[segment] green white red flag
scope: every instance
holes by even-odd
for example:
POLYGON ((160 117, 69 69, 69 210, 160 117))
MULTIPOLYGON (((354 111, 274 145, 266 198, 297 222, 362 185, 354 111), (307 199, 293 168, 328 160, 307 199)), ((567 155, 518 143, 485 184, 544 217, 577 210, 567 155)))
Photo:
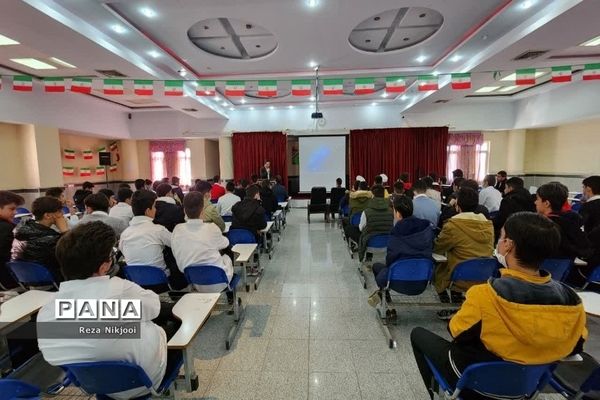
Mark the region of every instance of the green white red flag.
POLYGON ((91 176, 91 168, 87 167, 81 167, 79 171, 79 175, 82 177, 86 177, 91 176))
POLYGON ((596 80, 600 79, 600 63, 594 63, 592 64, 585 64, 583 74, 583 80, 596 80))
POLYGON ((76 158, 75 154, 75 150, 64 148, 66 149, 63 149, 64 158, 66 159, 70 159, 72 160, 76 158))
POLYGON ((225 95, 228 96, 236 97, 240 97, 245 95, 245 81, 226 81, 225 95))
POLYGON ((451 75, 451 85, 452 89, 459 90, 470 89, 471 87, 471 74, 469 73, 454 73, 452 74, 451 75))
POLYGON ((49 78, 44 78, 44 88, 46 93, 54 93, 65 92, 65 83, 64 78, 56 77, 47 77, 49 78))
POLYGON ((151 80, 134 80, 134 94, 142 96, 152 96, 154 93, 154 88, 153 81, 151 80))
POLYGON ((114 164, 110 166, 109 169, 110 172, 116 172, 117 170, 117 166, 118 165, 114 164))
POLYGON ((183 80, 168 80, 164 82, 164 95, 167 96, 183 96, 183 80))
POLYGON ((92 85, 92 79, 88 78, 73 78, 71 82, 71 91, 73 92, 89 94, 91 93, 92 85))
POLYGON ((63 166, 62 170, 63 176, 74 176, 75 172, 75 168, 73 167, 67 166, 63 166))
POLYGON ((19 75, 13 77, 13 91, 31 92, 33 88, 32 77, 30 76, 19 75))
POLYGON ((525 69, 520 69, 516 70, 516 79, 515 81, 516 85, 533 85, 536 83, 536 79, 535 75, 536 73, 536 69, 534 68, 527 68, 525 69))
POLYGON ((354 94, 359 95, 371 94, 375 92, 375 79, 373 78, 357 78, 356 80, 355 78, 355 83, 354 94))
POLYGON ((571 66, 559 66, 555 67, 552 67, 552 82, 556 83, 571 82, 572 80, 572 71, 571 66))
POLYGON ((392 77, 387 77, 386 80, 386 92, 389 93, 403 93, 406 89, 406 85, 405 78, 403 77, 398 76, 394 76, 392 77))
POLYGON ((103 84, 103 93, 106 95, 123 95, 124 93, 123 84, 123 80, 121 79, 104 79, 103 84))
POLYGON ((312 91, 312 81, 310 80, 292 80, 292 95, 295 96, 310 96, 312 91))
POLYGON ((259 96, 268 97, 273 97, 277 95, 277 81, 273 80, 260 80, 262 81, 258 81, 258 94, 259 96))
POLYGON ((214 96, 216 92, 215 87, 215 81, 213 80, 198 80, 197 82, 196 95, 199 96, 214 96))
POLYGON ((85 160, 89 160, 93 159, 93 154, 92 150, 84 150, 83 153, 83 159, 85 160))
POLYGON ((95 174, 98 175, 105 175, 105 167, 103 166, 97 166, 95 170, 95 174))
POLYGON ((323 94, 326 95, 341 95, 344 93, 343 90, 343 79, 324 79, 323 82, 323 94))
POLYGON ((114 151, 117 150, 118 146, 116 141, 114 141, 110 143, 109 146, 110 151, 114 151))
POLYGON ((421 91, 431 91, 438 90, 438 80, 437 76, 431 75, 420 75, 422 76, 418 76, 418 90, 421 91))

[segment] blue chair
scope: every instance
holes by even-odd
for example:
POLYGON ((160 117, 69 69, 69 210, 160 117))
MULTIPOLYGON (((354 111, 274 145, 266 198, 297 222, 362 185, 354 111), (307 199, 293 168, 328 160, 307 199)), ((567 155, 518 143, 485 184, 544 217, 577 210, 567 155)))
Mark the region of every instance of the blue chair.
POLYGON ((232 292, 233 298, 233 304, 234 324, 228 334, 226 342, 226 349, 229 350, 237 331, 241 325, 241 321, 243 314, 242 299, 237 297, 237 286, 240 280, 240 276, 234 273, 231 281, 228 281, 225 271, 221 267, 210 265, 201 265, 196 264, 185 267, 184 272, 185 276, 189 283, 193 286, 195 290, 212 293, 221 293, 224 291, 228 291, 232 292))
POLYGON ((360 217, 361 219, 362 212, 358 212, 353 214, 352 215, 350 218, 350 224, 354 226, 359 226, 360 222, 360 217))
POLYGON ((122 268, 126 279, 131 281, 146 289, 152 289, 159 294, 172 290, 168 278, 163 270, 158 267, 147 265, 128 265, 122 268))
POLYGON ((542 264, 541 269, 545 270, 551 274, 552 279, 559 281, 563 281, 568 275, 572 264, 572 260, 568 259, 546 259, 542 264))
POLYGON ((285 195, 280 194, 279 193, 276 197, 277 202, 280 203, 285 202, 287 199, 285 195))
POLYGON ((34 287, 42 287, 49 286, 58 289, 58 285, 54 277, 47 267, 37 263, 22 261, 11 261, 6 264, 17 282, 22 288, 27 289, 34 287))
MULTIPOLYGON (((16 212, 17 215, 22 214, 31 214, 31 211, 24 207, 17 207, 16 212)), ((19 218, 16 217, 12 219, 14 224, 18 224, 20 223, 22 218, 19 217, 19 218)))
MULTIPOLYGON (((367 244, 366 253, 370 253, 373 257, 377 254, 386 254, 388 241, 389 241, 389 234, 378 234, 373 236, 368 240, 367 244)), ((367 284, 365 276, 363 271, 361 265, 359 265, 358 269, 364 289, 367 289, 367 284)))
POLYGON ((0 379, 0 400, 14 400, 23 399, 34 400, 39 399, 40 389, 32 385, 26 383, 19 380, 13 379, 0 379))
POLYGON ((227 234, 231 247, 238 243, 243 244, 247 244, 258 243, 255 234, 250 231, 246 229, 230 229, 227 234))
POLYGON ((217 204, 218 203, 218 199, 212 199, 209 201, 213 204, 217 204))
POLYGON ((484 257, 482 258, 477 258, 464 261, 457 264, 454 269, 451 275, 451 283, 448 290, 450 290, 457 281, 478 282, 485 282, 490 278, 496 275, 499 267, 498 261, 492 257, 484 257))
POLYGON ((522 365, 503 361, 499 361, 473 364, 467 367, 458 381, 455 388, 451 387, 430 360, 425 358, 435 379, 448 399, 459 399, 460 393, 466 389, 473 390, 488 395, 515 398, 534 398, 550 380, 553 365, 522 365))
POLYGON ((140 366, 124 361, 107 361, 75 363, 62 366, 67 372, 73 383, 87 393, 91 395, 95 394, 97 399, 104 400, 111 399, 107 395, 113 393, 121 392, 141 387, 146 387, 149 391, 148 395, 141 396, 134 399, 148 399, 152 396, 158 396, 166 392, 170 387, 176 378, 183 363, 183 358, 181 355, 174 364, 172 369, 165 372, 165 375, 157 390, 152 387, 152 382, 145 372, 140 366))
POLYGON ((555 390, 567 399, 578 400, 583 398, 589 391, 600 391, 600 363, 587 353, 581 353, 582 360, 578 361, 564 361, 559 363, 553 373, 549 383, 555 390))
POLYGON ((222 218, 224 222, 232 222, 233 218, 232 215, 223 215, 222 218))
POLYGON ((71 211, 68 206, 63 206, 62 209, 63 214, 70 214, 71 211))
POLYGON ((587 287, 590 283, 600 284, 600 265, 595 267, 587 278, 587 282, 583 285, 582 289, 586 289, 587 287))

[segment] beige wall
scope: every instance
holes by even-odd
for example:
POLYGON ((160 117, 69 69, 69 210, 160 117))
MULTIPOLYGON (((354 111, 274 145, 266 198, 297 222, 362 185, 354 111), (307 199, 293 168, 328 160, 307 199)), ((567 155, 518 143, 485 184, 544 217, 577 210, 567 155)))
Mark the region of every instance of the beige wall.
POLYGON ((508 131, 483 131, 484 141, 490 141, 490 156, 487 173, 496 172, 507 168, 506 166, 507 162, 506 151, 508 144, 508 131))
POLYGON ((490 141, 490 157, 488 169, 487 173, 495 173, 500 170, 506 170, 511 175, 519 175, 525 172, 524 164, 525 160, 526 130, 511 130, 507 131, 483 131, 484 141, 490 141))
POLYGON ((0 158, 2 167, 0 167, 0 189, 20 189, 24 188, 24 182, 29 179, 26 172, 22 157, 23 146, 21 138, 18 132, 19 125, 0 123, 0 158))
POLYGON ((232 137, 219 137, 218 141, 219 149, 219 157, 220 175, 222 179, 226 180, 233 179, 234 176, 233 171, 232 137))
POLYGON ((151 163, 149 141, 147 140, 136 140, 137 153, 138 165, 138 170, 139 178, 146 179, 152 179, 151 168, 151 163))
POLYGON ((212 140, 206 139, 205 146, 206 173, 206 177, 210 178, 218 174, 220 175, 219 152, 219 144, 217 140, 212 140))
MULTIPOLYGON (((106 177, 102 175, 99 176, 95 174, 95 170, 99 163, 98 152, 98 148, 105 147, 108 152, 108 146, 111 141, 103 138, 85 136, 62 133, 60 135, 60 149, 58 150, 62 161, 62 166, 66 166, 75 167, 75 176, 63 176, 64 184, 80 184, 85 181, 96 182, 100 183, 105 181, 106 177), (75 160, 65 159, 63 152, 65 148, 75 150, 76 154, 75 160), (82 167, 88 167, 92 169, 92 175, 89 177, 81 177, 79 174, 82 167), (93 150, 93 160, 83 160, 83 150, 93 150)), ((112 157, 113 164, 117 164, 117 171, 112 173, 107 170, 109 181, 120 180, 121 176, 122 163, 115 160, 115 152, 113 152, 112 157)), ((119 153, 120 151, 120 143, 119 145, 119 153)))
POLYGON ((39 187, 45 188, 63 185, 63 180, 61 163, 60 144, 60 140, 59 129, 52 127, 48 127, 37 125, 35 127, 35 143, 37 150, 37 161, 39 173, 39 187))
POLYGON ((207 178, 206 172, 205 149, 205 139, 190 139, 186 141, 186 147, 190 149, 191 157, 191 172, 192 180, 197 179, 203 179, 207 178))

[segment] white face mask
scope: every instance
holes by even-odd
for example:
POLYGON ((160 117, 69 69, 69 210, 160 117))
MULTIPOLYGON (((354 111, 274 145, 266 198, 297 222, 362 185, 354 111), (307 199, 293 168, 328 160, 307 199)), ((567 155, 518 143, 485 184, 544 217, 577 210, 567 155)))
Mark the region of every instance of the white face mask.
POLYGON ((500 254, 500 253, 497 246, 494 250, 493 256, 494 255, 497 259, 498 261, 503 267, 508 268, 505 255, 500 254))

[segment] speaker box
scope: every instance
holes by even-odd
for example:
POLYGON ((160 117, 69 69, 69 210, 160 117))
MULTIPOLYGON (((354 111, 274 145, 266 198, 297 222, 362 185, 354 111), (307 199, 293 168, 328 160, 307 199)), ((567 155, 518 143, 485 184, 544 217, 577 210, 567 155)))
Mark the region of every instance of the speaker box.
POLYGON ((109 152, 99 152, 99 165, 104 166, 110 166, 111 164, 111 153, 109 152))

